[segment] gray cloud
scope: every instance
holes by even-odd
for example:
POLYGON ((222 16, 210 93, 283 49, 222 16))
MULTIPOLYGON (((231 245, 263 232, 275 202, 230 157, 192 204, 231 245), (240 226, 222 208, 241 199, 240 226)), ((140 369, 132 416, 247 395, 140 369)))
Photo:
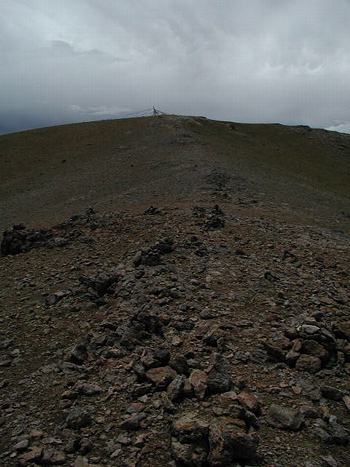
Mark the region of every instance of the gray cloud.
POLYGON ((155 106, 169 113, 200 114, 212 118, 252 122, 277 122, 289 124, 301 124, 350 131, 350 96, 348 80, 350 69, 350 0, 203 0, 64 0, 48 2, 44 0, 12 0, 2 5, 0 48, 0 133, 53 124, 118 117, 127 113, 155 106))

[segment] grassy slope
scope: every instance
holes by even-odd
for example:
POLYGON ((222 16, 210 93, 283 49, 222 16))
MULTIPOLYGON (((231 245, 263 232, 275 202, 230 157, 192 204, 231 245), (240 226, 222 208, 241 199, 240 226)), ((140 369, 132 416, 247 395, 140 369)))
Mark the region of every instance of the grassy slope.
POLYGON ((235 124, 236 131, 230 129, 226 126, 217 122, 207 122, 200 127, 192 123, 191 126, 194 131, 213 142, 218 151, 222 152, 234 164, 254 168, 258 172, 262 171, 272 177, 295 181, 333 195, 350 199, 350 136, 332 133, 325 130, 305 130, 301 127, 291 127, 274 124, 235 124))
POLYGON ((19 189, 21 181, 27 177, 29 172, 35 173, 38 178, 47 171, 53 174, 58 171, 64 173, 72 169, 80 170, 85 161, 94 162, 101 153, 105 153, 126 143, 130 140, 130 132, 135 131, 143 122, 139 119, 119 120, 95 122, 51 127, 0 136, 0 158, 3 169, 0 173, 0 185, 19 182, 19 189), (62 165, 67 162, 67 166, 62 165))
POLYGON ((263 180, 262 191, 282 190, 288 186, 291 193, 297 190, 300 198, 307 197, 310 190, 318 193, 328 202, 332 202, 334 210, 342 210, 350 202, 350 136, 319 130, 308 130, 302 127, 289 127, 278 125, 235 124, 235 130, 231 130, 221 122, 194 118, 181 119, 174 117, 159 118, 143 118, 86 123, 47 128, 0 136, 0 228, 15 222, 51 222, 55 219, 63 219, 89 206, 104 207, 127 203, 156 203, 169 197, 176 201, 183 195, 192 193, 201 186, 203 173, 217 167, 223 167, 233 174, 242 174, 253 182, 263 180), (188 133, 196 144, 177 144, 179 138, 183 140, 184 132, 188 133))

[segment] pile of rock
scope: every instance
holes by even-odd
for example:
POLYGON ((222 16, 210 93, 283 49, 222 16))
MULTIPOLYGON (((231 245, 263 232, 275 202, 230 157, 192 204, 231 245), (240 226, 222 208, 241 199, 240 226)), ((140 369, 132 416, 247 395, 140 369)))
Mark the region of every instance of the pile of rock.
MULTIPOLYGON (((8 289, 3 335, 0 340, 0 386, 4 416, 0 418, 0 430, 4 445, 0 460, 5 465, 71 465, 75 467, 118 465, 125 467, 204 466, 302 465, 308 455, 315 466, 337 465, 343 467, 349 451, 350 391, 345 387, 350 364, 348 306, 344 290, 339 293, 343 269, 329 269, 319 261, 321 286, 331 281, 337 301, 328 300, 329 311, 321 304, 310 305, 309 313, 302 312, 316 286, 303 278, 318 274, 310 259, 297 250, 278 243, 273 225, 267 236, 265 223, 225 216, 219 207, 196 206, 180 230, 178 217, 142 213, 136 224, 134 216, 103 220, 95 229, 91 221, 78 225, 79 219, 61 228, 68 236, 77 229, 82 234, 61 250, 38 248, 29 255, 3 258, 3 263, 18 278, 16 283, 5 277, 8 289), (111 245, 118 244, 123 228, 131 238, 128 249, 111 259, 111 245), (88 235, 94 239, 90 244, 79 240, 88 235), (223 219, 227 227, 218 226, 215 219, 223 219), (302 281, 303 287, 289 285, 294 281, 302 281), (145 225, 153 231, 145 238, 145 225)), ((281 228, 281 244, 286 236, 281 228)))
POLYGON ((338 321, 329 326, 321 322, 321 316, 319 316, 317 321, 315 317, 305 317, 301 323, 291 327, 287 327, 283 334, 265 342, 265 348, 269 356, 275 360, 280 362, 284 362, 292 368, 310 373, 316 373, 323 369, 328 369, 336 366, 350 370, 350 343, 350 327, 348 321, 338 321))

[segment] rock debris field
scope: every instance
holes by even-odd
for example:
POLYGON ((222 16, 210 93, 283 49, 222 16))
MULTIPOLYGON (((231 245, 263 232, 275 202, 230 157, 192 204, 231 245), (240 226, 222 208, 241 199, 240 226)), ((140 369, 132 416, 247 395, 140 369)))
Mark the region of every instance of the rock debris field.
POLYGON ((227 201, 218 204, 190 202, 99 214, 91 209, 50 228, 35 231, 18 224, 5 232, 1 245, 0 392, 1 398, 0 437, 2 466, 59 465, 76 467, 99 466, 151 467, 200 466, 274 466, 350 466, 350 403, 349 236, 344 233, 268 215, 252 202, 240 207, 227 201))

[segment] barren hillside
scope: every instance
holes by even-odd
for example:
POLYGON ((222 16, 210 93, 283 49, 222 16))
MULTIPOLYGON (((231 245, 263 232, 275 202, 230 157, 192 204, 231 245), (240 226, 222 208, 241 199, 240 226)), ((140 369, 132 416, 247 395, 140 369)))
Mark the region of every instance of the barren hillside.
POLYGON ((19 221, 33 225, 43 225, 62 220, 89 207, 102 211, 152 203, 159 199, 174 202, 203 198, 207 199, 208 182, 218 180, 232 203, 249 195, 268 208, 284 206, 302 217, 320 217, 331 225, 341 224, 349 213, 350 181, 350 136, 306 127, 287 127, 280 125, 225 124, 200 118, 164 116, 61 126, 0 136, 0 228, 6 228, 19 221))
POLYGON ((0 225, 4 231, 0 261, 0 408, 0 464, 5 466, 34 465, 155 467, 196 466, 301 466, 350 466, 350 386, 349 208, 350 136, 320 130, 276 125, 225 124, 201 118, 168 116, 72 125, 1 136, 0 225))

